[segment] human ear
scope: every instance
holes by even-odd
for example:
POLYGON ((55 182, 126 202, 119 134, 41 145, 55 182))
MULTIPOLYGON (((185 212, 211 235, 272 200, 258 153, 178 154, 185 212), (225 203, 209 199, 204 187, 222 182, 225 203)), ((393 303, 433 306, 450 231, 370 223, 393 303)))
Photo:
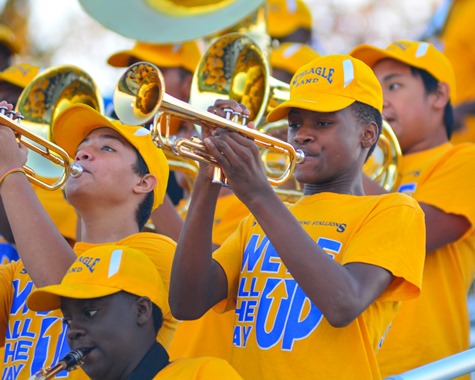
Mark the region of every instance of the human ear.
POLYGON ((370 122, 365 125, 363 131, 361 142, 363 148, 369 148, 375 144, 378 138, 378 127, 376 123, 377 122, 370 122))
POLYGON ((444 109, 446 105, 449 100, 449 95, 450 91, 449 87, 446 83, 440 82, 439 81, 437 89, 434 93, 435 97, 434 103, 433 103, 435 108, 438 109, 444 109))
POLYGON ((134 188, 134 192, 137 193, 141 194, 148 193, 154 190, 154 189, 157 185, 157 179, 154 175, 149 173, 142 177, 139 181, 135 186, 134 188))
POLYGON ((137 323, 139 325, 143 325, 149 321, 153 316, 152 317, 153 306, 151 300, 147 297, 141 297, 136 300, 136 307, 137 315, 136 313, 137 323))

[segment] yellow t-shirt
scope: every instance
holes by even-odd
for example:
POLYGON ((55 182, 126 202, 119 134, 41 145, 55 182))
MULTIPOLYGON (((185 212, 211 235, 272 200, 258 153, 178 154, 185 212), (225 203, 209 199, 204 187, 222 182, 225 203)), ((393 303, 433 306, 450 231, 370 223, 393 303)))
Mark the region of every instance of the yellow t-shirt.
MULTIPOLYGON (((461 102, 470 100, 475 101, 475 86, 473 86, 475 79, 475 40, 472 38, 475 31, 475 25, 473 21, 475 16, 475 2, 472 0, 453 0, 452 3, 450 13, 443 31, 440 37, 444 54, 448 57, 452 64, 454 70, 456 82, 456 105, 461 102)), ((467 128, 466 130, 455 132, 451 140, 454 144, 468 141, 475 142, 475 116, 471 116, 466 120, 467 128)))
POLYGON ((386 291, 357 318, 345 328, 335 328, 330 325, 319 310, 308 298, 291 275, 261 228, 252 216, 243 221, 236 232, 215 252, 214 257, 224 269, 228 282, 228 299, 218 304, 215 309, 235 309, 235 320, 231 363, 245 379, 366 379, 381 379, 376 360, 376 353, 390 323, 396 315, 401 301, 413 298, 419 294, 425 253, 425 229, 423 212, 415 201, 402 194, 390 194, 382 196, 358 196, 330 193, 321 193, 303 197, 296 203, 288 206, 292 213, 311 237, 337 262, 343 265, 352 262, 361 262, 386 268, 396 277, 386 291))
MULTIPOLYGON (((200 318, 192 321, 183 321, 178 324, 174 338, 169 348, 168 352, 171 360, 179 358, 192 358, 204 356, 210 356, 229 360, 232 347, 232 340, 234 320, 234 312, 230 311, 221 314, 211 309, 200 318)), ((214 218, 212 237, 213 243, 220 246, 224 241, 237 227, 243 218, 249 215, 249 211, 245 205, 233 194, 218 197, 214 218)))
MULTIPOLYGON (((26 301, 28 296, 35 287, 24 267, 22 261, 17 261, 9 264, 0 266, 0 346, 5 346, 2 379, 13 379, 26 380, 42 368, 51 366, 70 351, 66 337, 66 327, 62 322, 62 315, 60 310, 48 312, 34 312, 27 308, 26 301)), ((114 243, 118 245, 125 245, 142 251, 155 263, 168 290, 172 262, 175 249, 175 242, 167 237, 152 233, 138 233, 114 243)), ((164 316, 164 323, 158 335, 158 340, 165 348, 169 345, 177 322, 169 314, 164 316)), ((82 370, 78 369, 67 374, 62 372, 60 377, 71 379, 89 379, 82 370)), ((77 255, 96 245, 85 243, 77 243, 74 248, 77 255)))
POLYGON ((383 376, 395 375, 464 350, 469 349, 469 318, 467 302, 467 294, 475 274, 475 203, 473 197, 475 186, 475 146, 467 143, 458 145, 444 144, 428 151, 402 156, 402 180, 399 190, 413 196, 417 201, 434 206, 446 212, 465 216, 470 222, 472 226, 464 237, 427 255, 425 265, 421 296, 402 305, 401 311, 388 333, 387 338, 378 356, 383 376))

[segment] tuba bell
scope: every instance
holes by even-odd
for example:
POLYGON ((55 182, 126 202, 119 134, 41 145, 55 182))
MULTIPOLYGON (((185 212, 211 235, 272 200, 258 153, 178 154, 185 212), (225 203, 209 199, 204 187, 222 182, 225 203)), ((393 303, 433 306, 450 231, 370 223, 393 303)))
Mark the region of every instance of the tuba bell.
POLYGON ((204 37, 220 31, 240 21, 252 13, 263 4, 264 0, 191 0, 186 1, 174 0, 140 0, 136 1, 124 0, 79 0, 80 5, 89 15, 108 29, 128 38, 144 42, 159 43, 175 43, 204 37))
POLYGON ((31 182, 42 188, 49 190, 56 190, 62 186, 70 174, 79 175, 81 171, 80 167, 74 164, 70 166, 70 159, 66 152, 54 143, 51 130, 54 118, 62 111, 71 105, 79 103, 86 104, 102 113, 104 108, 103 100, 92 77, 80 68, 69 65, 64 65, 50 68, 40 72, 22 92, 19 97, 15 110, 23 116, 21 122, 16 122, 6 117, 2 118, 14 132, 19 140, 29 149, 28 159, 25 169, 27 176, 31 182))

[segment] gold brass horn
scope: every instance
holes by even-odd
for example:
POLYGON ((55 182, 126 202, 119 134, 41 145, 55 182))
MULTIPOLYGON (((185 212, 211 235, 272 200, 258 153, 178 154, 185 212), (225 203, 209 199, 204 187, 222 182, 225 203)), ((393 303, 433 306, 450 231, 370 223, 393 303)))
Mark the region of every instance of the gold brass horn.
POLYGON ((218 99, 231 99, 245 105, 251 112, 249 120, 259 124, 260 120, 270 112, 273 108, 289 98, 290 85, 271 76, 269 65, 264 53, 254 40, 241 33, 229 33, 215 40, 203 55, 193 77, 190 98, 190 104, 204 110, 218 99))
POLYGON ((48 190, 56 190, 62 186, 70 174, 73 176, 79 176, 82 172, 82 167, 74 164, 71 165, 69 156, 63 149, 47 140, 33 134, 23 127, 18 120, 12 120, 13 113, 8 111, 7 107, 0 107, 0 124, 4 125, 12 129, 18 141, 27 147, 31 152, 35 152, 40 155, 46 158, 51 162, 63 168, 60 176, 52 183, 41 179, 32 168, 26 165, 23 168, 29 181, 42 188, 48 190))
POLYGON ((400 162, 402 154, 397 137, 388 122, 383 120, 381 133, 376 147, 372 154, 364 165, 363 168, 364 173, 381 186, 388 191, 393 191, 397 190, 399 179, 398 169, 400 166, 400 162))
MULTIPOLYGON (((289 166, 279 178, 267 178, 272 185, 279 185, 285 182, 291 175, 297 163, 303 161, 303 153, 294 149, 290 144, 266 135, 256 130, 245 127, 232 120, 228 120, 208 112, 203 111, 169 95, 165 91, 163 75, 155 65, 144 62, 138 62, 128 68, 119 80, 114 93, 114 100, 115 110, 120 120, 126 124, 136 125, 145 123, 154 118, 152 132, 154 142, 158 147, 172 150, 176 154, 215 165, 218 169, 218 164, 208 152, 203 143, 197 138, 186 139, 182 138, 174 139, 162 135, 161 126, 161 118, 174 117, 203 127, 218 128, 224 128, 230 131, 239 133, 244 136, 253 140, 258 146, 284 153, 289 156, 289 166)), ((219 178, 214 178, 219 182, 219 178)))
POLYGON ((140 41, 155 43, 176 43, 200 38, 220 31, 238 22, 253 12, 264 3, 264 0, 189 0, 185 1, 179 0, 140 0, 136 1, 124 0, 80 0, 79 2, 83 8, 89 15, 108 29, 126 37, 140 41))
POLYGON ((64 371, 71 371, 82 365, 85 357, 90 351, 92 349, 78 349, 68 353, 55 365, 51 367, 47 368, 43 368, 28 379, 29 380, 46 380, 54 378, 59 372, 64 371))
POLYGON ((70 159, 64 150, 54 144, 51 131, 53 121, 60 112, 71 105, 79 103, 86 104, 102 113, 104 108, 103 100, 93 79, 83 70, 75 66, 65 65, 50 68, 40 72, 22 92, 19 97, 15 110, 21 114, 23 118, 20 124, 7 117, 3 118, 14 131, 18 139, 29 149, 28 160, 25 168, 29 180, 38 186, 47 190, 56 190, 63 185, 69 174, 79 175, 77 164, 70 165, 70 159))

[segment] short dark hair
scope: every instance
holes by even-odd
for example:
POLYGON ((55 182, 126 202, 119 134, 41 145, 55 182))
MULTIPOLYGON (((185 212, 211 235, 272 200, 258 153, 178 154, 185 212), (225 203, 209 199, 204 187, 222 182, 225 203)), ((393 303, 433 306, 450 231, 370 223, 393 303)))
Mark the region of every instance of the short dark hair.
MULTIPOLYGON (((136 220, 140 231, 144 227, 150 217, 154 201, 154 191, 150 191, 139 205, 136 211, 136 220)), ((137 174, 142 177, 150 173, 147 165, 138 150, 134 147, 136 154, 137 159, 135 163, 132 167, 133 172, 137 174)))
POLYGON ((382 130, 382 116, 380 111, 373 107, 361 102, 357 101, 350 105, 351 111, 359 123, 364 124, 368 124, 372 122, 376 122, 378 129, 378 135, 376 141, 369 150, 365 161, 370 157, 374 150, 377 144, 380 135, 382 130))
MULTIPOLYGON (((411 72, 413 76, 418 76, 422 79, 424 86, 426 94, 434 93, 437 90, 439 82, 435 77, 425 70, 411 66, 411 72)), ((450 98, 445 107, 444 112, 444 123, 446 131, 447 137, 449 140, 453 134, 454 128, 454 119, 453 108, 450 98)))

